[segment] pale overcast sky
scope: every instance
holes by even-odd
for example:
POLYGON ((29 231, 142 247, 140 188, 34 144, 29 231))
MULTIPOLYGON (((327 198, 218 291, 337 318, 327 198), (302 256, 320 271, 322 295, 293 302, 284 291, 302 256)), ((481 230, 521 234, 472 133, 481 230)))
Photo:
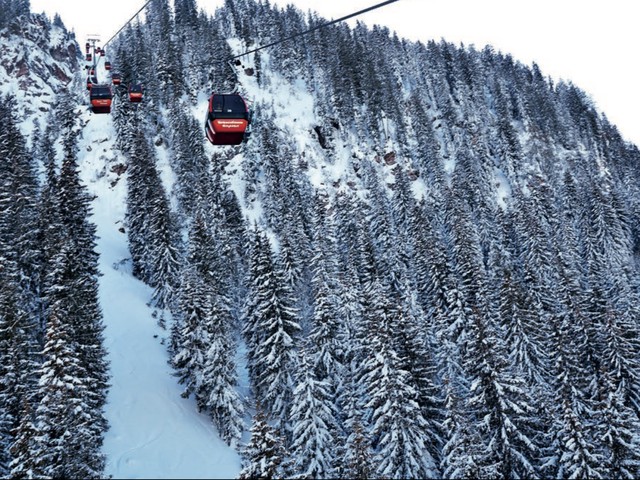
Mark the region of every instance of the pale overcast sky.
MULTIPOLYGON (((535 61, 546 75, 571 81, 590 95, 596 104, 619 129, 623 137, 640 146, 640 58, 637 50, 640 45, 640 2, 632 0, 540 0, 527 2, 510 0, 400 0, 381 9, 366 14, 358 19, 368 24, 382 24, 411 40, 443 39, 455 43, 474 44, 479 50, 488 44, 528 65, 535 61)), ((30 0, 34 12, 59 13, 66 25, 76 31, 79 43, 83 43, 87 34, 99 34, 106 42, 147 0, 112 0, 97 3, 84 0, 30 0)), ((383 0, 269 0, 273 4, 284 6, 291 3, 304 11, 314 10, 327 18, 338 18, 378 3, 383 0)), ((198 0, 199 7, 211 12, 223 4, 223 0, 198 0)))

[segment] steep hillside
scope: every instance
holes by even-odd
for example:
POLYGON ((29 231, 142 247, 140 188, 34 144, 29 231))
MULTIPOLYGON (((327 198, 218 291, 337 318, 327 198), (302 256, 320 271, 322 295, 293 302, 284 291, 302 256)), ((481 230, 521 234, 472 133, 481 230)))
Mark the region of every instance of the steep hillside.
POLYGON ((244 347, 254 416, 251 441, 245 452, 244 475, 370 476, 412 477, 445 476, 618 475, 637 471, 638 395, 638 289, 638 148, 624 141, 583 92, 569 83, 552 84, 536 65, 526 66, 490 48, 479 51, 442 42, 423 44, 403 41, 382 28, 335 26, 246 57, 229 69, 226 58, 321 23, 321 19, 250 0, 228 0, 212 20, 197 15, 188 2, 177 2, 174 17, 162 1, 152 2, 144 24, 127 29, 114 46, 114 63, 127 79, 144 78, 148 101, 143 114, 116 113, 120 145, 132 164, 128 222, 134 274, 155 287, 156 305, 175 305, 170 352, 182 382, 229 442, 239 438, 240 413, 234 407, 236 343, 244 347), (209 93, 236 90, 249 100, 254 116, 253 136, 240 148, 203 147, 201 120, 209 93), (144 140, 132 134, 141 129, 157 144, 167 145, 174 178, 169 191, 161 189, 144 140), (154 225, 144 221, 153 209, 134 200, 142 195, 156 203, 154 225), (282 459, 265 474, 264 459, 282 459), (175 200, 172 220, 167 194, 175 200), (263 451, 267 437, 276 450, 263 451))
MULTIPOLYGON (((62 26, 55 26, 43 15, 24 16, 0 32, 3 39, 0 63, 7 68, 0 75, 4 96, 0 96, 0 116, 2 120, 0 184, 2 211, 0 215, 0 309, 2 372, 0 391, 0 476, 57 475, 77 477, 231 478, 239 471, 239 455, 222 442, 207 417, 197 413, 194 402, 180 397, 181 390, 167 362, 166 332, 158 326, 153 309, 148 306, 150 290, 132 276, 127 264, 128 250, 124 229, 126 166, 114 146, 115 134, 111 116, 91 114, 75 40, 62 26), (81 350, 96 349, 99 355, 92 358, 94 372, 87 372, 88 363, 81 366, 87 377, 71 380, 76 393, 56 391, 53 386, 61 374, 79 376, 77 360, 57 352, 62 370, 53 374, 44 369, 54 357, 50 340, 54 327, 74 336, 60 340, 61 348, 81 350), (53 320, 64 311, 65 328, 53 320), (91 333, 81 332, 78 322, 85 322, 91 333), (101 371, 107 365, 108 391, 101 371), (17 341, 28 349, 16 352, 17 341), (23 411, 22 405, 29 405, 30 412, 23 411), (38 431, 37 442, 30 436, 38 431), (31 444, 25 451, 23 441, 31 444)), ((97 72, 100 79, 109 80, 102 63, 97 72)))
POLYGON ((13 94, 18 102, 18 112, 23 133, 29 134, 34 126, 33 121, 38 119, 43 127, 46 114, 52 110, 56 102, 56 95, 68 88, 79 68, 80 52, 75 37, 60 26, 53 25, 45 15, 30 15, 16 18, 0 31, 0 95, 13 94))
MULTIPOLYGON (((132 22, 107 49, 112 66, 122 77, 110 116, 90 115, 80 76, 73 95, 58 95, 55 125, 29 151, 15 128, 0 133, 0 145, 12 161, 0 168, 0 205, 18 204, 0 213, 0 257, 9 266, 0 271, 1 439, 0 475, 30 472, 52 476, 157 476, 239 476, 244 477, 393 478, 640 477, 640 279, 638 267, 640 248, 640 151, 625 141, 576 85, 551 82, 537 65, 525 66, 504 53, 440 42, 410 43, 379 27, 335 25, 228 63, 229 57, 322 23, 319 17, 253 0, 227 0, 212 18, 196 11, 194 0, 152 0, 140 22, 132 22), (253 129, 246 143, 229 148, 209 145, 202 123, 210 93, 236 91, 249 102, 253 129), (126 85, 144 82, 144 102, 130 104, 126 85), (75 418, 54 406, 77 404, 75 418), (106 389, 106 360, 110 365, 112 388, 106 389), (53 426, 67 422, 71 437, 53 426)), ((21 127, 10 99, 2 99, 0 118, 21 127)))

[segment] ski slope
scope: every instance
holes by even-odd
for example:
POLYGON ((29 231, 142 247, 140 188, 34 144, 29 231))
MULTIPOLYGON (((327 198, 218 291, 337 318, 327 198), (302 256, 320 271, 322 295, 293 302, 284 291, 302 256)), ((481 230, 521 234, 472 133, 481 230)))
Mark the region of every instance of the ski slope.
POLYGON ((172 373, 165 344, 169 332, 160 328, 147 303, 151 297, 151 289, 131 275, 126 233, 123 232, 126 194, 126 174, 119 175, 117 166, 126 163, 114 150, 115 132, 110 115, 95 115, 88 111, 81 116, 85 124, 79 144, 79 163, 83 180, 94 197, 92 221, 97 225, 97 249, 100 255, 100 299, 105 325, 105 343, 110 364, 111 382, 105 414, 111 428, 106 432, 103 450, 107 458, 106 475, 118 478, 236 478, 240 470, 240 456, 220 440, 216 430, 206 416, 197 413, 195 401, 181 398, 182 388, 172 373))

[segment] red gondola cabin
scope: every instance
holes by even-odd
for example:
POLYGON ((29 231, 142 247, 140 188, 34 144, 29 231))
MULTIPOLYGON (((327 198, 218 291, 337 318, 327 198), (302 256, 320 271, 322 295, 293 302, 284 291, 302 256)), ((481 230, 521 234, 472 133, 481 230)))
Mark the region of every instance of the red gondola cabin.
POLYGON ((86 57, 86 61, 89 62, 92 60, 92 56, 91 53, 87 53, 85 59, 86 57))
POLYGON ((112 73, 111 78, 112 76, 112 81, 113 85, 120 85, 121 83, 121 78, 120 74, 116 73, 112 73))
POLYGON ((250 120, 248 108, 243 98, 237 94, 212 94, 209 100, 209 105, 205 125, 205 130, 208 140, 214 145, 239 145, 244 139, 250 120))
POLYGON ((143 95, 143 88, 141 84, 134 84, 136 83, 129 85, 129 99, 131 103, 138 103, 142 101, 143 95))
POLYGON ((92 108, 93 113, 100 114, 106 113, 110 113, 111 109, 112 99, 112 93, 110 85, 94 85, 91 89, 90 96, 90 100, 92 108))
POLYGON ((104 66, 105 70, 111 70, 111 63, 109 61, 105 61, 105 65, 104 66))

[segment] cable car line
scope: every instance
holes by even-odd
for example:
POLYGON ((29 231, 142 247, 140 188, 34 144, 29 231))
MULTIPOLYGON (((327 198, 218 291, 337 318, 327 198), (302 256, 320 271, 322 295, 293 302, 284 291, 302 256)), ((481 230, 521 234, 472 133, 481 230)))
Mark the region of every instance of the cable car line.
MULTIPOLYGON (((248 129, 251 122, 251 115, 243 98, 236 93, 232 94, 222 94, 212 93, 205 119, 205 134, 210 143, 214 145, 238 145, 246 140, 250 134, 248 129)), ((396 2, 400 0, 388 0, 340 18, 332 20, 279 40, 231 57, 225 60, 220 60, 219 63, 225 62, 231 65, 233 61, 243 56, 274 46, 320 29, 343 21, 396 2)))
POLYGON ((127 22, 104 44, 103 48, 113 40, 124 28, 136 18, 138 14, 140 14, 145 7, 150 4, 152 0, 148 0, 127 22))
MULTIPOLYGON (((322 28, 344 21, 397 2, 401 0, 387 0, 385 1, 331 21, 326 22, 322 24, 306 30, 257 48, 231 57, 225 60, 221 60, 220 62, 228 62, 249 54, 254 53, 259 51, 279 44, 293 39, 313 32, 322 28)), ((125 27, 135 19, 146 6, 150 4, 152 0, 148 0, 110 39, 105 43, 103 48, 107 46, 125 27)))
POLYGON ((230 57, 227 61, 231 61, 246 55, 260 51, 260 50, 268 48, 315 31, 322 28, 338 23, 363 14, 390 4, 400 0, 388 0, 383 2, 334 20, 332 20, 316 26, 305 31, 300 32, 285 38, 246 52, 230 57))
MULTIPOLYGON (((243 98, 238 93, 228 94, 212 93, 205 120, 205 133, 208 140, 214 145, 238 145, 247 139, 250 133, 248 129, 251 119, 251 114, 243 98)), ((329 21, 254 49, 235 55, 219 62, 231 63, 239 58, 302 36, 316 31, 320 29, 355 17, 399 1, 400 0, 387 0, 334 20, 329 21)), ((91 84, 88 84, 94 113, 109 113, 111 108, 111 85, 102 86, 94 92, 91 84)), ((104 48, 153 1, 149 0, 103 45, 100 56, 104 55, 104 48)), ((142 101, 142 85, 129 85, 129 100, 136 103, 142 101)), ((94 51, 94 68, 100 62, 94 51)), ((89 79, 92 84, 93 79, 89 79)))

